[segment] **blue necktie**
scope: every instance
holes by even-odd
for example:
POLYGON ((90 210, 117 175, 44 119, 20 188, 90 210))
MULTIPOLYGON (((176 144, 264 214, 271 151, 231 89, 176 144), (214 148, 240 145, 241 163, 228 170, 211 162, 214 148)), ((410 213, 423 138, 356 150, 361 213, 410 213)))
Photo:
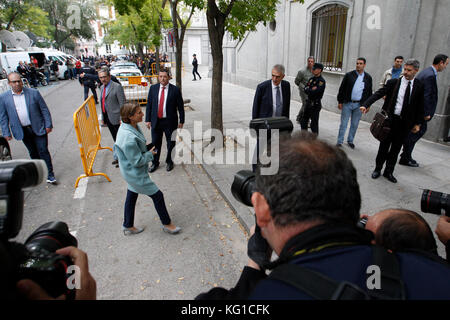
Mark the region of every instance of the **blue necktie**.
POLYGON ((276 88, 276 107, 275 116, 281 116, 282 114, 282 108, 281 99, 280 88, 278 85, 276 88))

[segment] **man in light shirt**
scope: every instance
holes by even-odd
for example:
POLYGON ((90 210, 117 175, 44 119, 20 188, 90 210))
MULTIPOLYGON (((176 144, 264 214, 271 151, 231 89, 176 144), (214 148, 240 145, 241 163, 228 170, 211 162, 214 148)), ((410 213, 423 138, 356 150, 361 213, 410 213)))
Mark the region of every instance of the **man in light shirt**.
POLYGON ((337 146, 341 147, 344 141, 345 133, 347 129, 348 122, 350 119, 350 127, 347 139, 347 143, 351 149, 355 149, 354 140, 356 133, 362 114, 360 110, 361 103, 369 97, 372 93, 372 78, 368 73, 364 71, 366 64, 366 59, 363 57, 359 57, 356 62, 356 69, 345 74, 340 86, 337 97, 338 103, 338 108, 342 110, 337 142, 337 146))
POLYGON ((380 143, 376 159, 376 164, 375 169, 372 174, 372 179, 377 179, 381 174, 382 167, 386 164, 383 176, 393 183, 398 181, 393 175, 394 168, 401 148, 404 141, 409 132, 417 133, 424 121, 424 84, 414 77, 419 70, 420 64, 416 59, 408 59, 405 63, 402 77, 398 79, 392 79, 387 82, 385 86, 379 89, 362 104, 361 109, 362 113, 367 113, 371 105, 376 101, 386 96, 383 108, 387 113, 391 120, 390 131, 388 137, 380 143))
POLYGON ((48 135, 52 130, 52 119, 48 108, 44 100, 38 90, 28 88, 24 88, 20 74, 16 72, 13 72, 8 75, 8 80, 11 90, 0 95, 0 125, 2 130, 2 134, 7 140, 11 140, 13 135, 18 140, 22 140, 29 152, 31 159, 41 159, 45 161, 48 169, 48 174, 47 183, 56 184, 56 180, 54 175, 51 157, 48 148, 48 135))

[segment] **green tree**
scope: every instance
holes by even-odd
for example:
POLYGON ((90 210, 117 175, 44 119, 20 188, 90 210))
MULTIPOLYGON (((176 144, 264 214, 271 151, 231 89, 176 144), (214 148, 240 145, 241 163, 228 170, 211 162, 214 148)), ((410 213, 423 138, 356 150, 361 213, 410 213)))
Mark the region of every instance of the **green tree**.
MULTIPOLYGON (((34 4, 34 1, 30 0, 0 0, 0 29, 26 31, 33 32, 35 35, 47 38, 49 37, 50 26, 47 13, 42 10, 34 4)), ((3 46, 3 50, 6 51, 6 46, 3 46)))
MULTIPOLYGON (((160 46, 161 37, 162 39, 160 20, 163 15, 164 17, 164 5, 167 1, 155 0, 142 0, 138 1, 120 0, 112 0, 114 6, 121 18, 119 23, 126 28, 128 34, 132 33, 131 41, 125 41, 123 42, 118 39, 122 44, 129 43, 129 46, 135 45, 136 50, 142 59, 144 56, 144 47, 160 46)), ((114 29, 109 29, 109 41, 113 40, 113 38, 124 38, 114 33, 114 29)))
POLYGON ((75 45, 72 38, 83 38, 88 40, 93 39, 95 35, 94 31, 89 23, 97 18, 96 12, 91 1, 83 0, 78 1, 66 0, 34 0, 34 3, 43 10, 48 13, 49 21, 52 27, 52 37, 57 48, 66 47, 74 47, 75 45))
MULTIPOLYGON (((206 2, 208 28, 213 64, 211 99, 211 127, 219 130, 223 133, 222 100, 223 60, 223 40, 226 30, 230 33, 234 39, 242 40, 246 33, 250 31, 255 31, 258 24, 263 23, 264 25, 274 19, 279 0, 205 0, 206 2)), ((303 3, 305 0, 296 0, 303 3)))

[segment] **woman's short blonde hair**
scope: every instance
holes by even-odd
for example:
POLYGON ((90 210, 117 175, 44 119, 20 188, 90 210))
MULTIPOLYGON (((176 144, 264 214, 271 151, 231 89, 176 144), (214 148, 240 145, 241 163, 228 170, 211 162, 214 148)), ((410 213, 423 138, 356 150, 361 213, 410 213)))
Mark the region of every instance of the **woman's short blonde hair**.
POLYGON ((130 117, 132 117, 140 107, 140 106, 138 103, 134 102, 128 102, 124 104, 120 110, 120 113, 122 122, 129 124, 130 122, 130 117))

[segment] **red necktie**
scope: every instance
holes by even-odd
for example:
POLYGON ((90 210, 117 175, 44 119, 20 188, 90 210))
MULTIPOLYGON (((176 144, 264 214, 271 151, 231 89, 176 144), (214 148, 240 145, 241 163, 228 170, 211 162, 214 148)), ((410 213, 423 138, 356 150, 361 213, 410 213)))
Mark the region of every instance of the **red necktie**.
POLYGON ((105 100, 106 86, 104 86, 104 88, 102 96, 102 109, 103 113, 106 113, 105 108, 105 100))
POLYGON ((159 103, 158 112, 158 118, 162 118, 163 116, 164 103, 165 95, 165 86, 162 86, 162 90, 159 103))

